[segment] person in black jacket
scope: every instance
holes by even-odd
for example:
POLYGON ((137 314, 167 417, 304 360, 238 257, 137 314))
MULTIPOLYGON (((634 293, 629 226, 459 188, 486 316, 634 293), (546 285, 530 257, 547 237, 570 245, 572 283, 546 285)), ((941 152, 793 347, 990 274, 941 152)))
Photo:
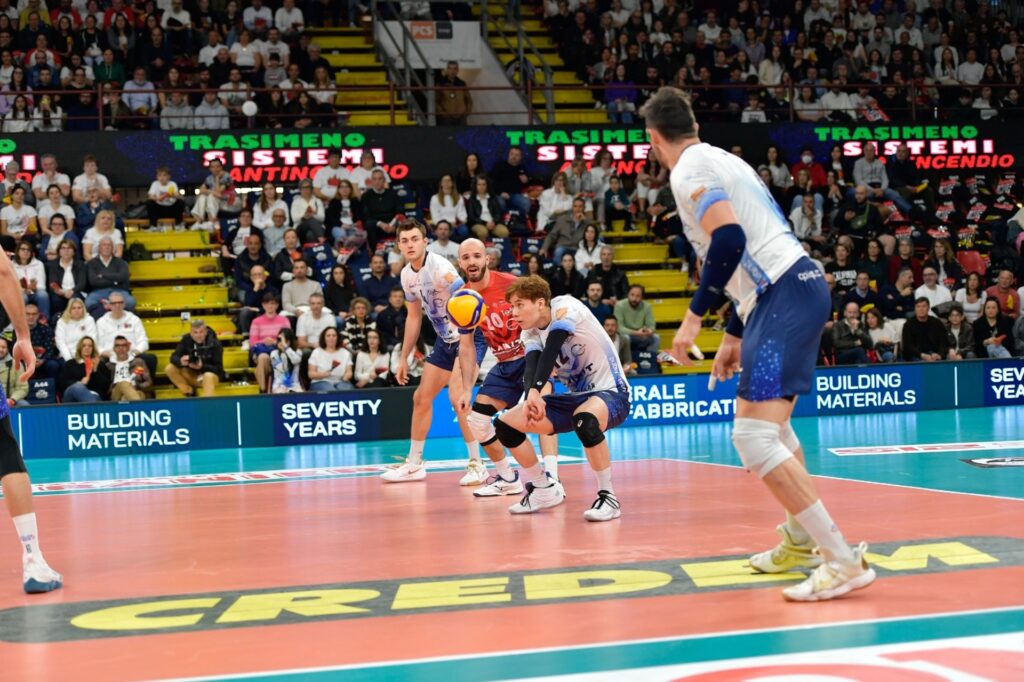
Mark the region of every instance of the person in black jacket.
POLYGON ((390 351, 401 341, 408 314, 408 310, 405 304, 403 288, 399 285, 391 289, 387 307, 376 316, 376 329, 381 333, 383 343, 390 351))
POLYGON ((182 337, 174 351, 165 371, 172 383, 186 396, 194 395, 196 390, 201 387, 203 396, 208 397, 214 396, 218 384, 223 377, 223 349, 214 331, 207 326, 203 320, 192 319, 190 332, 182 337))
POLYGON ((983 308, 983 313, 973 324, 976 356, 980 358, 991 358, 1008 359, 1014 355, 1013 321, 1001 313, 999 301, 995 298, 987 298, 983 308))
POLYGON ((63 403, 80 402, 97 402, 109 394, 111 380, 106 362, 102 361, 97 351, 95 341, 87 336, 80 339, 76 349, 74 360, 64 363, 58 378, 58 392, 63 403))
POLYGON ((523 189, 529 182, 529 177, 523 164, 523 151, 517 147, 511 147, 506 160, 499 160, 491 170, 491 174, 493 191, 501 198, 507 209, 518 211, 523 221, 527 219, 531 206, 531 201, 522 193, 523 189))
POLYGON ((629 286, 628 278, 623 270, 613 263, 614 252, 613 247, 605 246, 600 251, 600 264, 590 270, 586 282, 598 282, 602 284, 604 297, 602 302, 614 308, 616 302, 627 297, 629 286))
POLYGON ((77 284, 77 290, 80 295, 84 294, 87 308, 92 316, 97 319, 106 312, 103 303, 114 291, 120 291, 124 296, 127 310, 135 311, 135 299, 129 294, 129 270, 127 262, 113 254, 113 240, 109 237, 103 237, 98 244, 98 255, 87 262, 81 272, 81 276, 77 284))
POLYGON ((915 303, 915 315, 904 324, 902 335, 903 358, 907 361, 937 361, 944 360, 948 353, 948 340, 945 325, 936 317, 930 316, 930 301, 924 297, 918 297, 915 303))
POLYGON ((362 205, 364 226, 370 246, 371 252, 375 251, 378 242, 395 234, 395 216, 404 212, 404 205, 396 191, 387 185, 387 177, 382 169, 376 168, 371 172, 370 187, 359 196, 362 205))
POLYGON ((581 298, 585 290, 585 281, 577 269, 574 254, 567 252, 561 256, 559 266, 550 275, 549 282, 553 296, 569 295, 577 299, 581 298))
POLYGON ((58 259, 46 263, 47 283, 50 302, 50 315, 51 319, 57 319, 64 310, 71 298, 76 295, 76 289, 85 267, 85 262, 79 259, 76 244, 68 240, 63 240, 58 249, 58 259))
POLYGON ((250 273, 253 267, 258 265, 269 271, 272 265, 272 259, 265 249, 263 236, 254 232, 247 237, 245 241, 246 249, 235 257, 233 276, 239 289, 239 297, 244 296, 243 289, 251 286, 252 282, 250 277, 250 273))
POLYGON ((471 194, 466 204, 467 224, 476 236, 483 237, 493 233, 497 236, 508 236, 509 232, 503 224, 504 216, 500 199, 493 194, 489 180, 486 176, 478 175, 475 180, 475 190, 471 194), (481 228, 486 231, 487 235, 483 234, 481 228))

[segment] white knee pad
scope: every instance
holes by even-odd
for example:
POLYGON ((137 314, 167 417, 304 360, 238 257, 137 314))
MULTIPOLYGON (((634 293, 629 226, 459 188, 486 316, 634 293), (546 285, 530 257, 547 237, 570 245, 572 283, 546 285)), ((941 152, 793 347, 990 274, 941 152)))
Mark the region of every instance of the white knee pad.
POLYGON ((780 439, 780 426, 772 422, 747 418, 735 418, 732 441, 746 469, 762 478, 794 455, 784 446, 780 439))
POLYGON ((486 444, 494 440, 496 437, 495 429, 493 423, 493 417, 473 410, 467 415, 467 424, 476 441, 482 444, 486 444))
POLYGON ((780 427, 780 441, 790 452, 795 454, 801 447, 800 441, 792 428, 790 420, 788 420, 780 427))

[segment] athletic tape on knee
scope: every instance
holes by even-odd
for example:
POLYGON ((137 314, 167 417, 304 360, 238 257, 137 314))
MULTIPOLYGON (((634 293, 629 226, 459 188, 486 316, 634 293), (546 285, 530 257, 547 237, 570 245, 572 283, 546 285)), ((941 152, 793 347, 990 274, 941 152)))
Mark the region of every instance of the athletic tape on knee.
POLYGON ((788 420, 780 427, 780 441, 790 452, 795 454, 801 447, 800 441, 791 426, 791 422, 788 420))
POLYGON ((507 448, 515 448, 522 444, 526 439, 526 435, 522 432, 508 425, 500 419, 494 421, 494 428, 499 441, 507 448))
POLYGON ((14 436, 10 421, 9 416, 0 421, 0 479, 9 474, 28 473, 18 443, 14 436))
POLYGON ((780 439, 780 426, 772 422, 747 418, 736 418, 732 438, 735 447, 745 468, 762 479, 777 467, 793 456, 792 452, 784 446, 780 439))
POLYGON ((482 445, 488 445, 497 438, 493 421, 493 416, 498 412, 494 406, 473 402, 472 409, 467 418, 467 423, 470 430, 476 440, 482 445))
POLYGON ((585 448, 595 447, 605 440, 604 432, 601 430, 598 418, 591 413, 583 412, 575 414, 573 418, 574 429, 582 444, 585 448))

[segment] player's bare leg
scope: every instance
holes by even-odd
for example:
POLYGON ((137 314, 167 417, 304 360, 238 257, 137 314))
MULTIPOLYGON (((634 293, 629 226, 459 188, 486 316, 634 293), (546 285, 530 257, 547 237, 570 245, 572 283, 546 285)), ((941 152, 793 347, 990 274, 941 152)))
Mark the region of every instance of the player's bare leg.
POLYGON ((526 435, 527 432, 550 434, 555 430, 548 418, 534 420, 528 419, 525 406, 520 404, 510 410, 495 422, 495 429, 499 439, 518 462, 527 485, 527 492, 519 502, 509 508, 510 513, 515 514, 533 513, 563 503, 565 498, 561 485, 549 477, 538 459, 534 446, 526 435))
POLYGON ((420 383, 415 390, 413 398, 413 411, 410 430, 410 447, 406 462, 399 467, 387 470, 381 477, 385 482, 404 482, 422 480, 426 477, 426 470, 423 465, 423 451, 432 420, 433 402, 448 382, 451 373, 431 363, 425 363, 420 383))
MULTIPOLYGON (((788 424, 796 401, 780 399, 754 403, 738 397, 733 440, 745 466, 758 475, 795 522, 792 531, 783 530, 783 544, 772 551, 793 554, 792 548, 785 546, 788 540, 797 538, 787 537, 787 532, 804 530, 824 560, 806 581, 783 591, 787 600, 814 601, 833 598, 850 591, 868 586, 875 578, 875 572, 868 567, 863 557, 866 545, 851 549, 822 503, 802 460, 793 454, 801 448, 788 424)), ((762 554, 752 557, 751 562, 754 566, 777 563, 762 554)))
MULTIPOLYGON (((32 496, 30 479, 26 472, 14 472, 3 475, 0 484, 3 491, 6 506, 15 525, 23 552, 23 587, 27 593, 39 593, 48 592, 61 588, 63 577, 47 565, 39 546, 37 524, 32 496)), ((10 441, 14 443, 12 434, 10 441)))
POLYGON ((597 397, 591 397, 574 411, 574 427, 583 445, 586 456, 596 478, 598 491, 597 498, 591 507, 583 515, 589 521, 606 521, 618 518, 621 514, 619 502, 614 493, 612 482, 611 455, 605 435, 609 416, 608 407, 604 400, 597 397))
MULTIPOLYGON (((456 362, 451 373, 448 384, 450 401, 457 417, 458 424, 466 445, 469 459, 465 473, 459 484, 463 486, 472 486, 484 484, 487 480, 487 470, 480 457, 480 442, 468 420, 468 416, 459 412, 456 403, 464 385, 461 365, 456 362)), ((473 380, 470 384, 475 383, 477 377, 473 375, 473 380)))

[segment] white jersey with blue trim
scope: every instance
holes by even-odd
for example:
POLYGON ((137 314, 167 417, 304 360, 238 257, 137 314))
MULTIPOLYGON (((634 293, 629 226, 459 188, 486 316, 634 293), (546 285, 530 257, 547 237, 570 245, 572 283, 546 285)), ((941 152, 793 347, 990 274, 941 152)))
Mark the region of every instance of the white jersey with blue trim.
POLYGON ((559 330, 566 330, 570 335, 563 345, 556 366, 556 376, 572 393, 582 393, 596 391, 628 391, 628 384, 614 344, 595 316, 582 302, 570 295, 554 297, 550 303, 552 320, 546 329, 531 329, 522 331, 522 339, 527 353, 534 351, 542 351, 551 332, 559 330))
POLYGON ((743 160, 724 150, 705 143, 698 143, 685 148, 670 175, 670 183, 686 236, 693 245, 702 262, 706 257, 711 237, 701 228, 701 221, 706 211, 719 200, 729 200, 746 237, 746 247, 739 266, 726 286, 726 293, 737 302, 737 313, 745 321, 760 295, 806 254, 790 228, 786 218, 757 173, 743 160))
POLYGON ((448 343, 456 343, 459 339, 459 333, 448 317, 447 303, 452 293, 464 287, 464 282, 451 262, 443 257, 427 251, 421 268, 417 271, 413 269, 411 264, 406 264, 401 272, 401 282, 407 302, 421 302, 424 315, 431 321, 439 340, 448 343))

